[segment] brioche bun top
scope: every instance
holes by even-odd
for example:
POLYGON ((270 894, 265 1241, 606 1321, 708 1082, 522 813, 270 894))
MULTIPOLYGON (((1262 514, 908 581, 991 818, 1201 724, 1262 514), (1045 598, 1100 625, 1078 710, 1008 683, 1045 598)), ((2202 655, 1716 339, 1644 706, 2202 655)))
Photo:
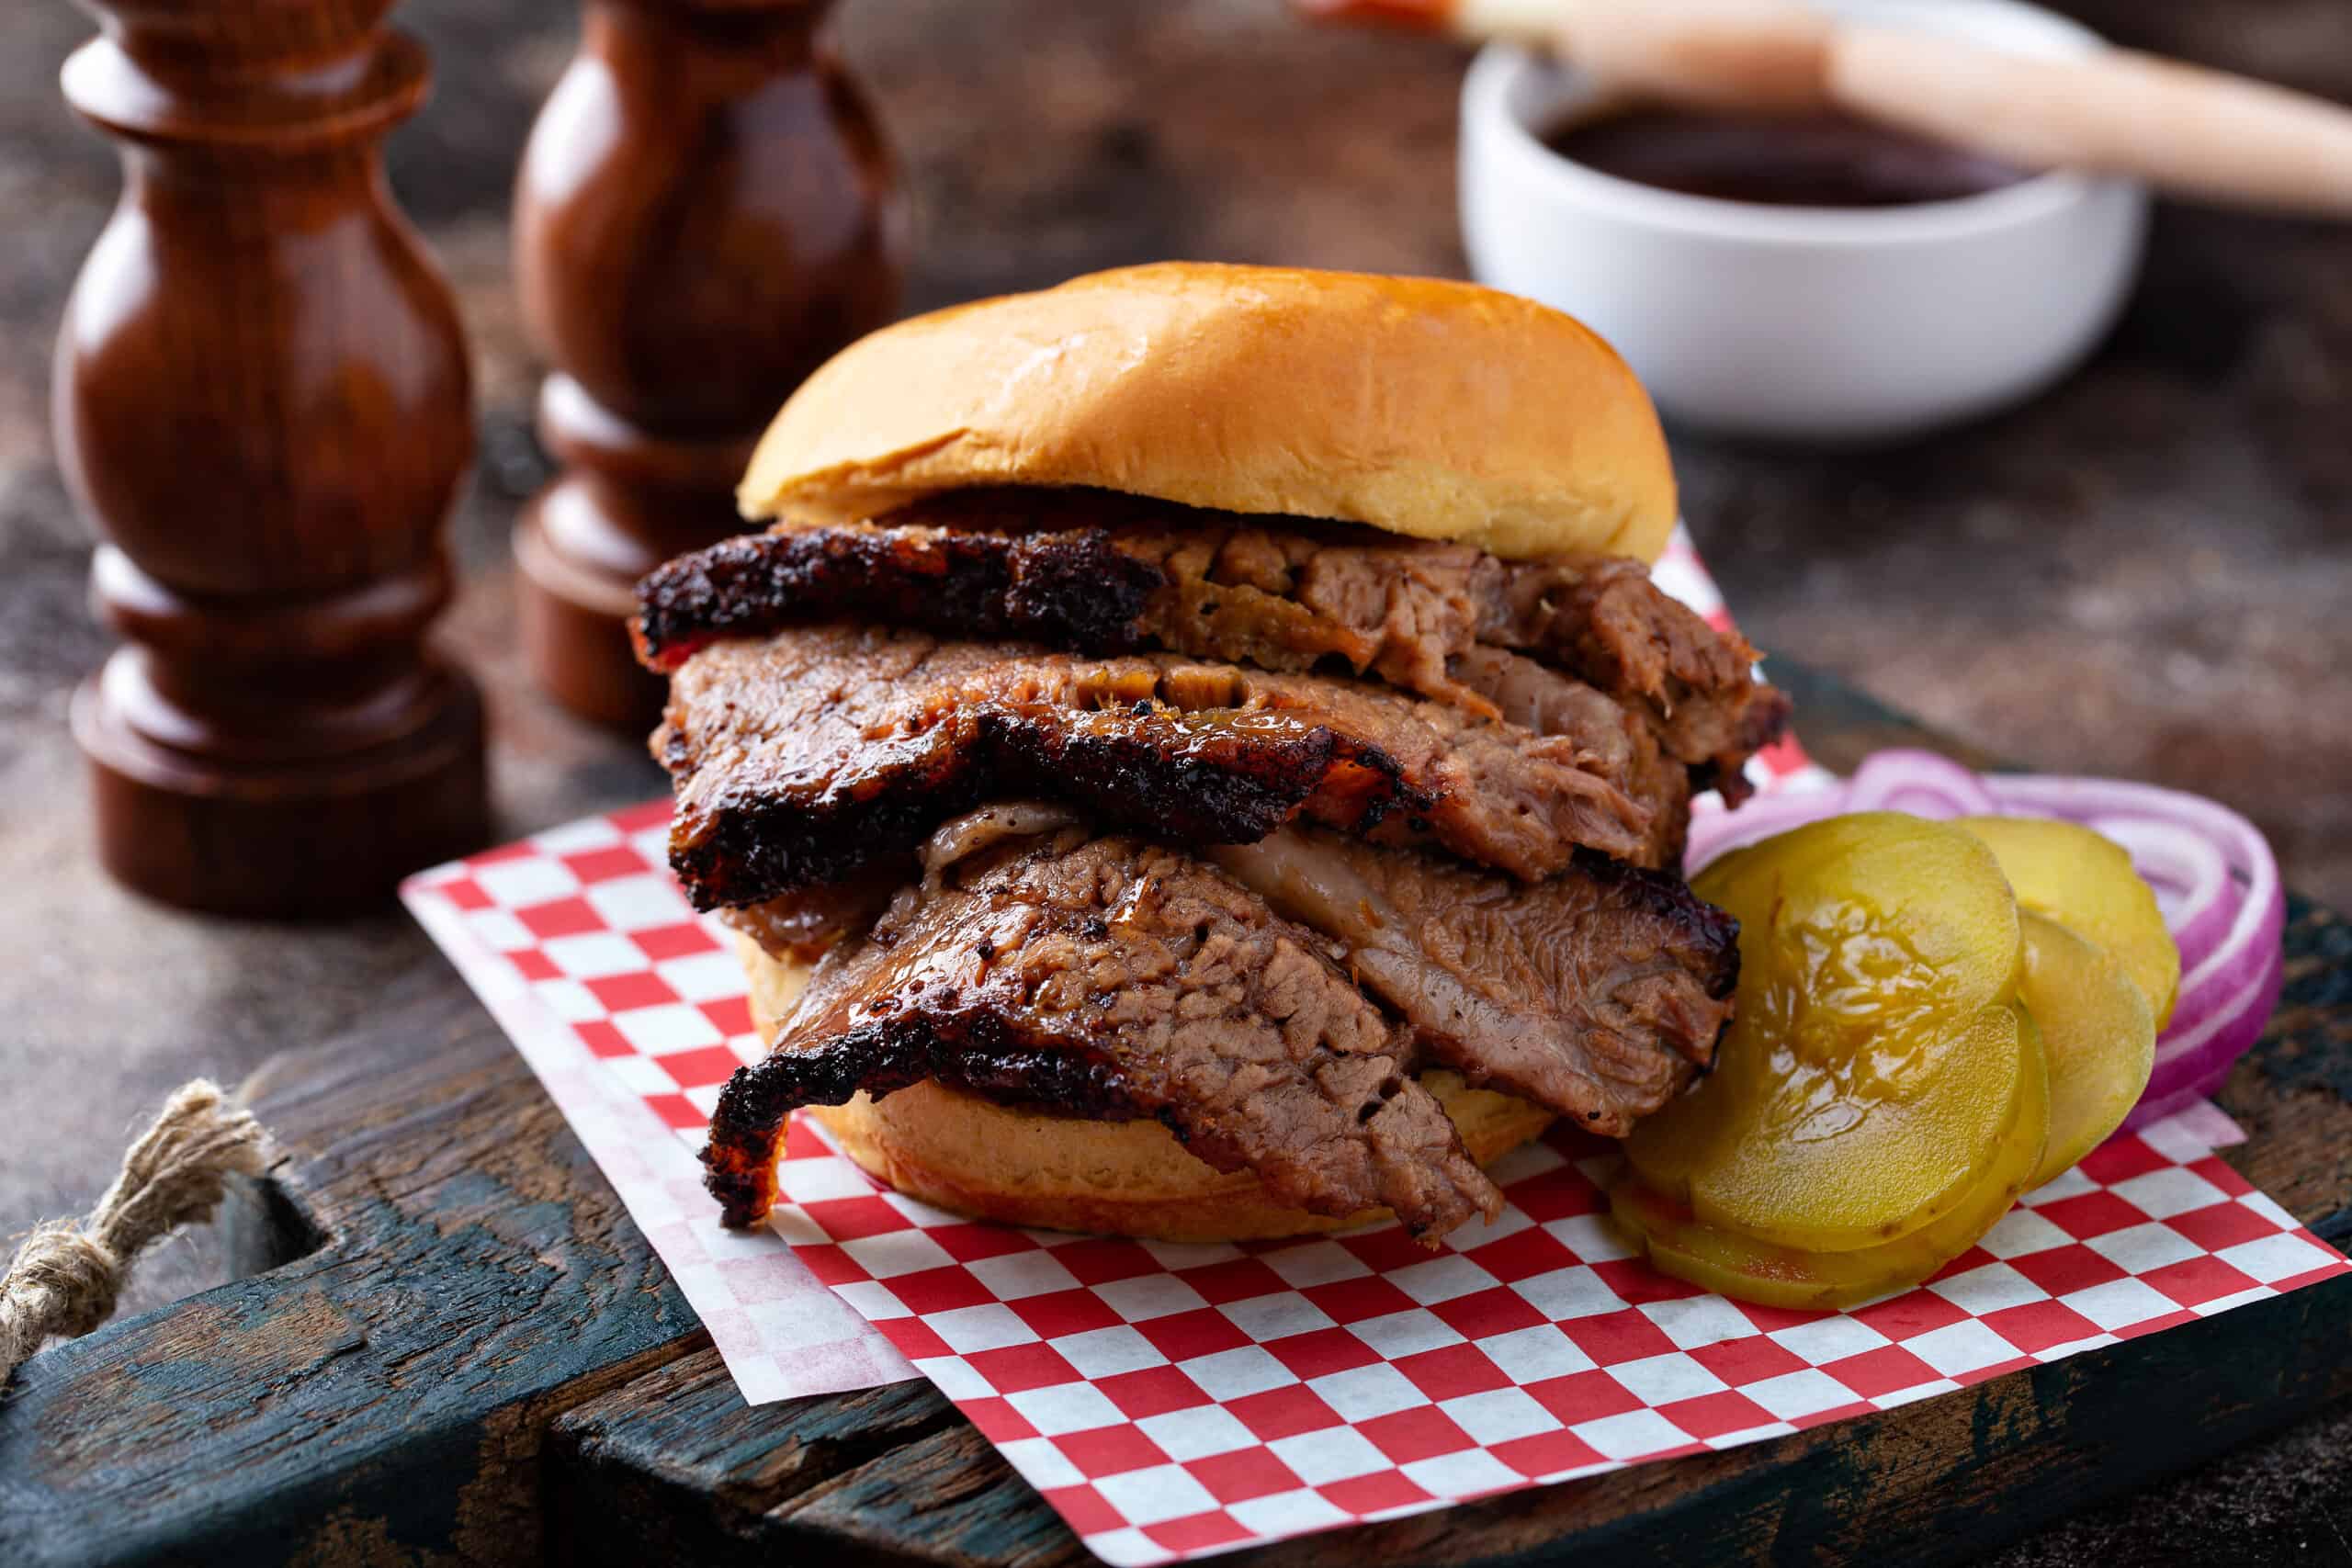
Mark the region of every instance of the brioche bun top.
POLYGON ((980 301, 900 321, 852 344, 805 381, 765 431, 738 491, 745 517, 854 522, 941 491, 991 485, 1101 487, 1204 508, 1343 520, 1413 536, 1466 542, 1508 558, 1589 551, 1654 560, 1663 550, 1678 513, 1666 444, 1646 393, 1613 350, 1571 317, 1517 297, 1463 282, 1215 264, 1169 263, 1086 275, 1047 290, 980 301))

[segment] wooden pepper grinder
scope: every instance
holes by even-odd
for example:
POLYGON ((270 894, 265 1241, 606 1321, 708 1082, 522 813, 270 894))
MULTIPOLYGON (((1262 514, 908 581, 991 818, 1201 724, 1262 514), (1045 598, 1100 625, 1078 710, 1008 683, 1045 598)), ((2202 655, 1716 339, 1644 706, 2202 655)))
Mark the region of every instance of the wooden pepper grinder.
POLYGON ((892 165, 871 112, 818 35, 831 0, 585 0, 582 45, 537 118, 518 175, 515 266, 526 325, 556 370, 541 389, 539 430, 565 471, 526 508, 515 533, 526 647, 538 682, 572 711, 601 723, 643 728, 660 710, 662 683, 635 666, 623 627, 636 579, 671 557, 741 529, 732 494, 756 437, 791 389, 833 352, 897 313, 902 221, 892 165))
POLYGON ((381 26, 391 0, 84 0, 106 29, 66 62, 62 85, 71 107, 124 145, 127 193, 80 275, 61 332, 53 401, 60 463, 77 503, 102 536, 92 573, 96 613, 129 640, 75 695, 72 724, 92 768, 99 851, 109 872, 143 893, 187 907, 245 915, 321 914, 384 899, 400 874, 478 845, 487 833, 481 706, 470 681, 424 650, 424 636, 452 592, 442 527, 472 449, 469 369, 450 291, 391 204, 382 178, 379 139, 422 102, 429 67, 417 43, 381 26))

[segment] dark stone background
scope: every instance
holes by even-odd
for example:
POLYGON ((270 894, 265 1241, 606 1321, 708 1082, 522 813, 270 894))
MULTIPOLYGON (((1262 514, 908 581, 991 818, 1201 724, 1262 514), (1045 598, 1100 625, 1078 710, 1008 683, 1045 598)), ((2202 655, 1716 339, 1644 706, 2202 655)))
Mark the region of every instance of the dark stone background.
MULTIPOLYGON (((1676 433, 1687 513, 1747 630, 1759 644, 1829 669, 1943 728, 2035 766, 2145 778, 2196 788, 2247 809, 2271 834, 2296 886, 2352 906, 2352 234, 2318 224, 2165 209, 2134 308, 2090 369, 2031 406, 1941 440, 1853 457, 1731 450, 1676 433)), ((840 28, 902 152, 918 217, 911 305, 928 306, 1123 262, 1185 255, 1459 274, 1451 167, 1457 53, 1407 39, 1306 33, 1271 0, 854 0, 840 28)), ((66 288, 119 188, 114 153, 61 107, 54 72, 89 24, 60 0, 7 0, 0 72, 0 1235, 85 1205, 107 1179, 126 1134, 171 1085, 199 1070, 234 1083, 274 1050, 311 1043, 407 987, 447 984, 429 945, 397 914, 322 929, 198 921, 148 906, 107 885, 92 864, 64 700, 106 650, 83 605, 88 537, 64 500, 48 443, 48 357, 66 288)), ((432 45, 442 73, 434 103, 390 143, 391 181, 457 282, 478 360, 483 461, 455 525, 469 580, 448 635, 491 691, 503 829, 518 833, 657 791, 661 781, 633 744, 582 731, 527 690, 514 651, 504 534, 546 470, 528 431, 537 367, 520 338, 504 268, 509 183, 528 120, 571 47, 572 8, 558 0, 409 0, 400 18, 432 45)), ((2107 1508, 2012 1550, 2005 1564, 2352 1560, 2352 1412, 2339 1410, 2209 1472, 2107 1508)), ((2352 99, 2352 6, 2340 0, 2077 0, 2068 6, 2115 38, 2352 99)), ((150 1308, 220 1278, 218 1253, 198 1235, 150 1258, 130 1305, 150 1308)))

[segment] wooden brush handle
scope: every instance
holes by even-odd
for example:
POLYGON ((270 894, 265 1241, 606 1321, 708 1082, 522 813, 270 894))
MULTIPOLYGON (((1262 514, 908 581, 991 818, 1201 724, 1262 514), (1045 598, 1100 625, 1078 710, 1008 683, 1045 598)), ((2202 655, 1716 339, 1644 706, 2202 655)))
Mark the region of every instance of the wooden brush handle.
POLYGON ((2034 166, 2063 166, 2134 176, 2169 191, 2232 204, 2352 218, 2352 110, 2246 78, 2119 50, 2066 61, 2020 57, 1920 33, 1885 28, 1849 26, 1835 29, 1828 41, 1826 81, 1832 100, 1854 113, 2034 166))
POLYGON ((1371 17, 1555 50, 1600 78, 1668 101, 1718 108, 1787 113, 1834 107, 2035 167, 2068 167, 2138 177, 2170 192, 2225 204, 2352 217, 2352 108, 2246 78, 2118 50, 2060 61, 2009 53, 1941 35, 1837 21, 1801 0, 1297 0, 1303 8, 1322 16, 1371 17))
POLYGON ((1559 53, 1612 83, 1679 102, 1794 112, 1825 107, 1826 42, 1831 21, 1802 0, 1293 0, 1299 12, 1320 19, 1373 22, 1450 34, 1474 41, 1501 40, 1559 53))
MULTIPOLYGON (((1825 62, 1834 24, 1812 6, 1795 0, 1519 0, 1515 8, 1530 12, 1541 4, 1552 14, 1551 45, 1593 74, 1633 90, 1701 107, 1791 114, 1826 107, 1825 62)), ((1498 0, 1459 0, 1466 11, 1498 4, 1498 0)))

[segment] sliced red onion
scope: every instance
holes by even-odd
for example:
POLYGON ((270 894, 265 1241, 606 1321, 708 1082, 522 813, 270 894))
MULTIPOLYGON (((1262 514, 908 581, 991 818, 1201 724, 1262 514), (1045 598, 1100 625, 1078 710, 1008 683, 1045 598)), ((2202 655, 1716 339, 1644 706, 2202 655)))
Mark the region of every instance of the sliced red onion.
POLYGON ((2179 824, 2107 814, 2086 824, 2126 849, 2137 872, 2152 885, 2187 968, 2192 968, 2226 938, 2245 897, 2220 847, 2198 830, 2179 824))
POLYGON ((2241 816, 2202 797, 2155 786, 2089 778, 2007 774, 1981 776, 1933 753, 1901 749, 1874 754, 1843 785, 1759 797, 1736 812, 1716 811, 1693 818, 1685 867, 1692 874, 1722 853, 1811 821, 1849 811, 1887 808, 1935 818, 1991 814, 2058 818, 2088 826, 2120 845, 2154 888, 2182 956, 2183 975, 2174 1014, 2159 1041, 2149 1085, 2124 1126, 2137 1128, 2175 1113, 2218 1089, 2233 1064, 2258 1040, 2283 987, 2284 896, 2275 858, 2261 833, 2241 816))
MULTIPOLYGON (((2224 961, 2220 967, 2203 966, 2199 987, 2193 991, 2185 984, 2171 1022, 2159 1043, 2148 1089, 2123 1125, 2130 1130, 2160 1119, 2165 1112, 2156 1107, 2177 1096, 2208 1096, 2218 1090, 2233 1065, 2258 1041, 2278 1001, 2283 984, 2283 899, 2278 899, 2257 921, 2243 948, 2217 952, 2209 962, 2224 961)), ((2248 898, 2246 910, 2258 911, 2259 906, 2248 898)))
POLYGON ((1900 749, 1878 751, 1864 761, 1848 785, 1846 811, 1893 810, 1937 819, 1973 815, 1991 815, 1996 811, 1994 798, 1978 774, 1940 755, 1918 750, 1900 749))
POLYGON ((2274 1007, 2278 979, 2267 965, 2241 977, 2243 982, 2227 994, 2212 998, 2218 1005, 2205 1009, 2205 1016, 2188 1029, 2167 1027, 2157 1044, 2154 1059, 2158 1069, 2173 1069, 2167 1076, 2177 1078, 2183 1072, 2175 1065, 2186 1060, 2201 1060, 2211 1055, 2212 1041, 2228 1028, 2232 1021, 2263 1003, 2266 992, 2275 993, 2268 998, 2274 1007))

